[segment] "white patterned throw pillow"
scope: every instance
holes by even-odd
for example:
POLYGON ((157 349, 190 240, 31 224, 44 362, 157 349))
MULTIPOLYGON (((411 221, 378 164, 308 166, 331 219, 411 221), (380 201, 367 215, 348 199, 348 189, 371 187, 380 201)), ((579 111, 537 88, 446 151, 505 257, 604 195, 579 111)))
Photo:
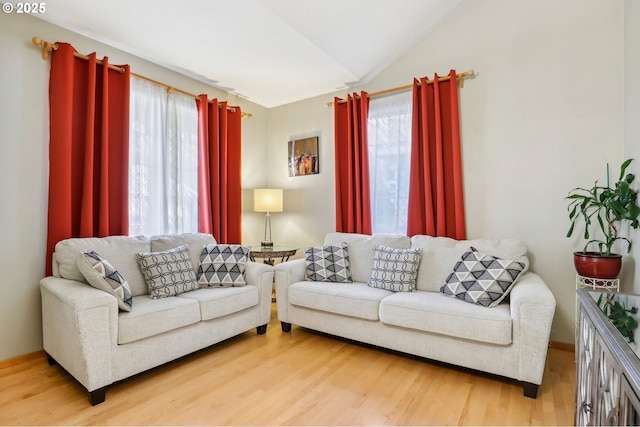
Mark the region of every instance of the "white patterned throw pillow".
POLYGON ((147 283, 150 298, 155 299, 173 296, 189 291, 199 289, 195 274, 192 265, 187 245, 182 245, 176 248, 160 252, 142 253, 137 254, 140 267, 147 283))
POLYGON ((90 285, 96 288, 109 293, 116 297, 120 309, 126 311, 130 311, 132 306, 132 296, 130 286, 124 278, 109 262, 94 251, 90 250, 85 252, 80 253, 76 261, 77 267, 90 285))
POLYGON ((410 249, 400 249, 388 247, 377 243, 374 247, 374 258, 371 277, 367 284, 371 287, 385 289, 394 292, 411 292, 415 291, 417 274, 422 254, 422 248, 410 249))
POLYGON ((306 281, 312 281, 346 283, 352 283, 348 250, 348 244, 345 242, 336 244, 313 247, 305 249, 306 271, 306 281))
POLYGON ((506 260, 479 252, 472 246, 469 251, 465 252, 455 266, 452 273, 447 278, 445 284, 441 287, 440 292, 446 295, 458 298, 467 302, 489 307, 494 307, 504 300, 515 284, 517 279, 527 270, 528 266, 526 262, 520 261, 506 260))
POLYGON ((250 246, 218 244, 210 244, 204 246, 200 258, 200 264, 198 270, 198 282, 200 287, 241 287, 246 285, 245 277, 244 275, 251 247, 250 246))

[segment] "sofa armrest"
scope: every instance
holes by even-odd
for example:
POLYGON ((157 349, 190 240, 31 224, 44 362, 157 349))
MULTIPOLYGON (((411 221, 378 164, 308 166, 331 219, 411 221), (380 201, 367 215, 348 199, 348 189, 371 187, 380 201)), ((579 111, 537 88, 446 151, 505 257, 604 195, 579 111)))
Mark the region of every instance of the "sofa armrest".
POLYGON ((528 271, 516 284, 510 294, 510 307, 513 324, 513 339, 519 341, 519 362, 520 380, 536 384, 541 384, 554 314, 556 304, 556 300, 546 284, 538 275, 528 271))
POLYGON ((282 322, 289 323, 288 316, 288 289, 291 284, 305 280, 306 270, 306 259, 296 259, 282 263, 275 266, 275 277, 276 295, 278 319, 282 322))
POLYGON ((259 299, 260 308, 261 325, 265 325, 268 324, 271 316, 271 311, 273 284, 274 280, 274 267, 267 264, 250 261, 247 264, 245 271, 245 279, 248 285, 254 285, 258 288, 260 301, 259 299))
POLYGON ((259 286, 262 284, 267 283, 271 286, 273 284, 274 272, 274 267, 267 264, 250 261, 248 261, 246 266, 245 273, 245 279, 247 284, 259 286))
POLYGON ((83 385, 91 392, 112 383, 112 350, 117 345, 118 325, 118 303, 114 296, 78 281, 52 277, 45 277, 40 283, 42 302, 43 342, 44 350, 83 385))

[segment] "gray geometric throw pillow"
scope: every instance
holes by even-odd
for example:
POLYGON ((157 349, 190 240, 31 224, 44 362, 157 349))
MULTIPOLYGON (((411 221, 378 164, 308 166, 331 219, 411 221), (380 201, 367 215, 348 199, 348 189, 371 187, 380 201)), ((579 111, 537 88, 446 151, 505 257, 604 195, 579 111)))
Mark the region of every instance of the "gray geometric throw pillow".
POLYGON ((245 277, 244 275, 251 247, 249 246, 221 244, 210 244, 204 246, 200 258, 200 262, 198 270, 198 282, 201 287, 241 287, 246 285, 245 277))
POLYGON ((306 281, 313 281, 326 282, 349 283, 353 282, 350 270, 350 264, 348 250, 348 245, 345 241, 341 243, 308 248, 304 250, 306 263, 306 281))
POLYGON ((187 245, 182 245, 176 248, 160 252, 144 253, 137 253, 138 261, 147 284, 150 298, 155 299, 173 296, 189 291, 199 289, 195 274, 192 265, 187 245))
POLYGON ((504 300, 515 284, 517 279, 527 270, 528 266, 525 262, 507 260, 478 252, 475 248, 471 247, 469 251, 465 252, 455 266, 452 273, 447 278, 445 284, 441 287, 440 292, 446 295, 458 298, 467 302, 489 307, 494 307, 504 300))
POLYGON ((374 248, 374 258, 371 277, 368 282, 368 286, 376 288, 380 288, 395 292, 415 292, 417 274, 422 254, 422 248, 410 249, 398 249, 385 246, 377 243, 374 248))
POLYGON ((90 250, 79 254, 76 263, 79 270, 91 286, 111 294, 117 299, 119 308, 124 311, 131 311, 132 303, 132 296, 130 286, 124 278, 109 262, 94 251, 90 250))

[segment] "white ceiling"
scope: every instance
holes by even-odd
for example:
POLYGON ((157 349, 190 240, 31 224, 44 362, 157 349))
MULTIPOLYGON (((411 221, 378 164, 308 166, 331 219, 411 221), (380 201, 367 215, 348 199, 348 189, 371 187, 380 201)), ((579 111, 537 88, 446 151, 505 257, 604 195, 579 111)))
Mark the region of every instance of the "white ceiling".
POLYGON ((53 0, 46 3, 46 13, 35 16, 243 97, 266 107, 272 107, 331 92, 341 88, 365 83, 418 42, 465 0, 119 0, 99 1, 77 0, 53 0))

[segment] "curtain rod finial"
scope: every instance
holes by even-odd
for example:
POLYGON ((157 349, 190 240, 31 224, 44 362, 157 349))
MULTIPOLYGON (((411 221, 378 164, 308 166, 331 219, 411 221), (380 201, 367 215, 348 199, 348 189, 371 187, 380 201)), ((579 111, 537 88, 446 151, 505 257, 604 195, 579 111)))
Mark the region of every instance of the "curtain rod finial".
POLYGON ((43 40, 36 36, 35 35, 32 39, 33 43, 39 46, 43 47, 42 59, 47 61, 49 53, 50 52, 57 49, 58 47, 55 43, 51 43, 43 40))

